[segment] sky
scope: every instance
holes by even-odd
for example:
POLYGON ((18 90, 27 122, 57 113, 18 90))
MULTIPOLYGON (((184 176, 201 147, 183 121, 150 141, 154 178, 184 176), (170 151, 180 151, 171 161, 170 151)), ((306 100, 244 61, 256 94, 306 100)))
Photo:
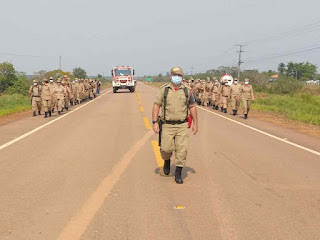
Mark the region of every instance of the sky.
POLYGON ((221 66, 236 66, 238 62, 237 44, 245 43, 241 69, 276 70, 280 62, 310 62, 320 66, 320 0, 293 1, 289 0, 167 0, 156 1, 152 0, 124 0, 120 1, 104 0, 1 0, 0 27, 0 62, 7 61, 12 62, 17 70, 32 74, 40 70, 50 71, 59 68, 59 56, 62 56, 62 70, 71 71, 76 67, 83 67, 91 77, 98 74, 109 75, 112 67, 118 65, 133 66, 139 76, 169 72, 172 66, 181 66, 187 74, 201 72, 221 66), (298 50, 297 55, 285 56, 292 50, 298 50))

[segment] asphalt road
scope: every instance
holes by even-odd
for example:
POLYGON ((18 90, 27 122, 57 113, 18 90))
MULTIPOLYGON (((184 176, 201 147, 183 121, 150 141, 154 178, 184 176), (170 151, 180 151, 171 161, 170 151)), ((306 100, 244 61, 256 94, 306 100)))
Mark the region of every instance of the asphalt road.
POLYGON ((176 185, 173 178, 174 166, 169 177, 162 176, 161 168, 162 162, 159 158, 159 150, 156 146, 157 136, 150 131, 151 111, 156 90, 139 83, 136 93, 120 92, 116 94, 106 91, 98 98, 60 117, 56 116, 50 119, 29 117, 0 127, 0 239, 34 240, 69 239, 97 240, 118 239, 306 239, 320 239, 320 140, 253 119, 246 120, 205 108, 199 108, 199 135, 191 136, 187 165, 183 173, 184 185, 176 185))

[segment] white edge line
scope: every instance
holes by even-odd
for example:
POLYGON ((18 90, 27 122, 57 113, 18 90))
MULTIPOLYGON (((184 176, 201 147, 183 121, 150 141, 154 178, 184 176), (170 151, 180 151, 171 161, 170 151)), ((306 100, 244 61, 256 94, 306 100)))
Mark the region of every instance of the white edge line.
POLYGON ((113 90, 110 90, 105 93, 101 95, 97 98, 87 103, 86 103, 79 107, 59 117, 32 130, 10 141, 0 146, 0 150, 1 150, 23 139, 30 135, 31 135, 36 132, 46 127, 63 118, 77 111, 83 107, 93 102, 98 99, 99 99, 103 96, 112 91, 113 90))
MULTIPOLYGON (((320 152, 318 152, 316 151, 305 147, 281 138, 263 131, 258 129, 242 123, 224 116, 223 116, 212 111, 210 111, 202 107, 198 106, 196 107, 202 110, 215 115, 221 118, 223 118, 237 124, 252 130, 262 134, 280 141, 288 144, 295 147, 306 151, 314 154, 320 156, 320 152)), ((144 85, 154 90, 159 90, 155 88, 154 87, 148 86, 145 83, 144 85)))

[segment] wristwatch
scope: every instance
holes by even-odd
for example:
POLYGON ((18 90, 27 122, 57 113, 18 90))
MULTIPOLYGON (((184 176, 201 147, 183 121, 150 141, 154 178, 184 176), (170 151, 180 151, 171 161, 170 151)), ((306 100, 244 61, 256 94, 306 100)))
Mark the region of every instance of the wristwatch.
POLYGON ((152 125, 153 124, 157 123, 157 121, 152 121, 152 125))

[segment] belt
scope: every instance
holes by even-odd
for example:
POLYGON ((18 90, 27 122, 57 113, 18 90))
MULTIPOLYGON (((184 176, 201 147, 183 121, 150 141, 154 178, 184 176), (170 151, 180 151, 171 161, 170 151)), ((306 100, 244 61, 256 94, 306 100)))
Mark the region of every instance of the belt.
POLYGON ((176 121, 172 121, 168 120, 170 121, 165 121, 161 120, 162 122, 162 124, 169 124, 173 125, 182 124, 188 122, 188 119, 183 120, 185 121, 179 121, 181 120, 176 121))

